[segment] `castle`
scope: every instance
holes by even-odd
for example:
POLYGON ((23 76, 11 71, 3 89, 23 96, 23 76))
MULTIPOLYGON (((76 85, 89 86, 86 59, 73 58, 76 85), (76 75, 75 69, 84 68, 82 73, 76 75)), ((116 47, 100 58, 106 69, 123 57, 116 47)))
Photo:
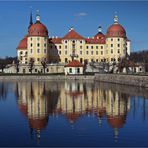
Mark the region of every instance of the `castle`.
POLYGON ((19 62, 19 63, 24 65, 29 64, 30 60, 33 60, 35 65, 41 65, 42 60, 47 62, 45 63, 64 63, 62 64, 68 63, 71 59, 73 52, 74 52, 79 62, 84 63, 85 61, 89 62, 93 61, 94 62, 106 62, 110 63, 114 61, 119 62, 126 54, 126 52, 129 56, 130 54, 131 43, 127 36, 126 31, 118 22, 118 18, 116 14, 114 17, 114 23, 110 26, 109 26, 105 35, 104 33, 103 35, 101 26, 99 26, 98 31, 92 38, 86 38, 77 33, 74 29, 75 28, 70 28, 69 32, 63 37, 54 37, 50 38, 48 32, 48 30, 45 25, 41 23, 39 13, 36 14, 36 21, 37 22, 33 23, 32 18, 32 14, 31 12, 30 18, 30 22, 27 35, 21 40, 17 48, 17 54, 19 62))

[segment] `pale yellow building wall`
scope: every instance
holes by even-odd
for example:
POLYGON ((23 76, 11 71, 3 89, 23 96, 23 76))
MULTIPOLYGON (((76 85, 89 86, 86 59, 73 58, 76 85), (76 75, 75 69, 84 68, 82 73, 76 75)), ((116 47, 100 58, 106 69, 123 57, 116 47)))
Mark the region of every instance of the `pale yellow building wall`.
POLYGON ((111 38, 106 38, 107 50, 108 55, 107 53, 106 55, 106 59, 107 57, 110 63, 112 60, 113 59, 117 60, 115 61, 118 62, 118 58, 121 58, 125 56, 126 43, 126 39, 125 38, 117 37, 113 37, 111 38), (111 47, 111 43, 113 46, 114 47, 111 47), (118 43, 120 46, 121 47, 118 47, 118 43), (119 38, 119 42, 118 40, 119 38))
POLYGON ((49 58, 49 48, 48 37, 35 37, 32 36, 28 37, 27 41, 28 45, 27 43, 28 53, 28 64, 30 60, 30 58, 34 58, 35 61, 34 64, 41 64, 41 60, 46 59, 48 62, 49 58), (39 48, 38 46, 39 43, 39 48), (32 43, 32 47, 31 45, 32 43))

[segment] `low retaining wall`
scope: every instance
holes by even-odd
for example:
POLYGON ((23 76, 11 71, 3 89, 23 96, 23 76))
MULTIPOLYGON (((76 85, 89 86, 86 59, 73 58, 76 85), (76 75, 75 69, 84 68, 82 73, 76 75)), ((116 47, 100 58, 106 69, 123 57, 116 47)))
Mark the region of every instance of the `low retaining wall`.
POLYGON ((111 74, 96 74, 95 76, 95 80, 102 82, 108 82, 113 83, 126 85, 130 85, 144 87, 148 87, 148 76, 134 75, 127 75, 111 74))
POLYGON ((50 80, 48 81, 57 80, 94 80, 94 77, 96 76, 87 76, 81 75, 77 76, 73 76, 57 75, 38 75, 40 76, 36 75, 18 75, 12 76, 14 75, 9 76, 7 75, 5 76, 0 76, 0 80, 6 80, 10 81, 11 80, 15 80, 19 81, 22 80, 50 80))

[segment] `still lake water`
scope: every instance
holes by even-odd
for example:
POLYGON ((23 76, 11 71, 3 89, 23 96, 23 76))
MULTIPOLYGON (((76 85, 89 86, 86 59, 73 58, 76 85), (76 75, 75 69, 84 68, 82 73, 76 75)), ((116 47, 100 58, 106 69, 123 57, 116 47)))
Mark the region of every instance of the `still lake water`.
POLYGON ((135 87, 103 83, 93 82, 65 81, 58 82, 52 81, 47 82, 41 81, 17 81, 10 82, 0 82, 0 146, 148 146, 148 90, 135 87))

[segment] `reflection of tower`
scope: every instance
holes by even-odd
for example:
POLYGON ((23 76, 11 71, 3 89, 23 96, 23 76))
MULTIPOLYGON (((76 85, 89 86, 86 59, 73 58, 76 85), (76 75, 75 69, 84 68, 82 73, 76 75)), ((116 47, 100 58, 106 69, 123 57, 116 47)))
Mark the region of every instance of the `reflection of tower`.
POLYGON ((47 107, 48 103, 46 95, 45 84, 44 82, 18 82, 18 102, 20 110, 25 114, 29 121, 30 131, 31 134, 35 133, 38 141, 40 138, 40 134, 41 130, 45 128, 47 126, 48 120, 48 112, 47 107))
POLYGON ((127 112, 129 108, 129 103, 128 105, 129 101, 127 100, 129 100, 127 96, 122 94, 118 92, 114 92, 110 90, 109 93, 109 98, 107 98, 107 116, 109 125, 114 129, 114 135, 115 141, 117 141, 119 133, 119 128, 122 128, 125 123, 126 117, 127 112))
POLYGON ((33 82, 31 86, 32 87, 31 90, 33 90, 33 98, 28 99, 28 112, 29 124, 31 129, 35 130, 38 141, 40 138, 40 133, 41 129, 44 129, 46 127, 48 120, 47 100, 47 98, 45 94, 46 93, 45 90, 45 83, 43 82, 33 82))

